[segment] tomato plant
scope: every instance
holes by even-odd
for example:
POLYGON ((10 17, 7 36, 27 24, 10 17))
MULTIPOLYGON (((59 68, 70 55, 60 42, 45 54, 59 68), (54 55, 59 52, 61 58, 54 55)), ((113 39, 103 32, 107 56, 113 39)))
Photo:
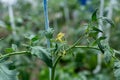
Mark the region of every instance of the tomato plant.
MULTIPOLYGON (((37 18, 37 21, 35 15, 39 13, 39 11, 34 13, 34 15, 29 13, 29 15, 31 15, 34 17, 24 17, 24 19, 18 17, 15 21, 17 26, 14 25, 14 19, 11 20, 11 25, 7 27, 9 31, 8 32, 8 36, 10 32, 11 33, 12 33, 8 38, 4 39, 0 32, 1 43, 3 40, 4 44, 6 42, 7 44, 3 46, 1 44, 1 46, 3 50, 0 56, 0 80, 15 80, 22 79, 23 76, 19 75, 19 71, 27 76, 29 76, 30 75, 26 72, 25 67, 26 66, 30 68, 35 69, 39 61, 35 64, 34 62, 38 60, 42 60, 41 64, 45 64, 47 66, 47 70, 45 67, 45 71, 49 73, 49 77, 48 77, 40 76, 40 80, 43 77, 47 80, 68 80, 66 79, 73 80, 87 80, 86 76, 88 76, 91 74, 96 75, 99 70, 96 72, 92 71, 95 67, 94 68, 95 64, 93 63, 97 63, 96 58, 98 58, 94 55, 101 55, 99 59, 104 59, 105 64, 101 66, 109 65, 112 65, 113 73, 117 80, 119 80, 120 75, 119 74, 119 66, 120 64, 118 55, 119 56, 120 52, 110 46, 108 38, 109 37, 106 33, 106 29, 103 29, 98 26, 103 26, 106 24, 110 26, 115 27, 115 25, 113 21, 107 17, 104 17, 104 15, 100 16, 98 15, 101 10, 96 8, 91 16, 91 20, 86 22, 86 25, 80 25, 84 27, 83 29, 79 28, 75 29, 76 33, 78 30, 77 37, 72 41, 74 42, 70 43, 69 39, 66 38, 68 32, 66 31, 60 31, 56 33, 56 26, 52 27, 50 27, 50 21, 55 20, 50 17, 50 20, 48 14, 49 10, 48 5, 50 1, 44 0, 43 1, 43 11, 41 12, 42 18, 41 16, 37 18), (40 24, 38 20, 44 21, 45 26, 44 28, 42 24, 42 28, 38 28, 40 24), (81 71, 76 78, 71 78, 75 76, 77 75, 75 75, 69 76, 75 72, 79 72, 79 70, 81 71), (81 54, 76 54, 79 53, 89 53, 85 55, 81 54), (72 70, 73 66, 74 65, 76 65, 74 70, 72 70), (28 26, 26 27, 16 27, 18 26, 28 26), (33 31, 28 28, 32 27, 33 31), (75 63, 73 63, 73 61, 78 61, 75 63), (67 62, 72 63, 74 64, 69 64, 67 62), (33 26, 37 26, 34 29, 33 26), (88 61, 88 64, 84 64, 82 63, 87 63, 88 61), (66 72, 62 71, 62 69, 66 71, 66 72), (71 74, 67 74, 68 71, 71 74), (6 46, 10 48, 5 48, 6 46), (70 59, 67 61, 68 57, 70 59), (64 67, 67 63, 68 65, 64 67), (9 27, 12 26, 14 27, 9 27), (89 64, 90 66, 87 65, 89 64)), ((64 11, 67 24, 67 28, 70 23, 69 18, 65 13, 69 13, 69 8, 66 6, 61 5, 63 9, 64 7, 64 11)), ((104 80, 104 75, 101 79, 101 74, 95 76, 95 80, 96 79, 104 80)), ((65 5, 72 5, 66 1, 67 2, 63 4, 65 5)), ((37 73, 45 74, 45 72, 41 70, 42 71, 37 73)), ((24 80, 31 80, 29 79, 24 77, 24 80)), ((31 4, 27 4, 29 9, 31 4)), ((105 76, 105 79, 109 80, 109 78, 105 76)), ((30 11, 26 9, 25 14, 27 14, 26 10, 27 11, 30 11)), ((56 19, 58 19, 58 17, 63 15, 59 15, 56 19)), ((5 25, 1 22, 3 27, 5 25)), ((55 10, 59 9, 58 6, 55 10)), ((6 23, 9 22, 6 19, 6 23)), ((89 76, 90 80, 92 80, 91 76, 90 78, 89 76)), ((51 0, 51 4, 53 4, 54 0, 53 3, 51 0)), ((101 63, 97 64, 101 65, 101 63)), ((37 67, 38 69, 39 71, 39 67, 37 67)), ((24 7, 26 7, 25 4, 24 7)), ((77 23, 77 21, 74 22, 77 23)), ((11 8, 10 11, 11 13, 11 8)))

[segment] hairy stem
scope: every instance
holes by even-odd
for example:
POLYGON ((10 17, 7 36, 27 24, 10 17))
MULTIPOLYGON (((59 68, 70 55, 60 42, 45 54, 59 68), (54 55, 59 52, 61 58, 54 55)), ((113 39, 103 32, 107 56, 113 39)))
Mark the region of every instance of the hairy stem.
POLYGON ((10 56, 15 55, 26 54, 30 54, 30 52, 28 51, 22 51, 18 52, 14 52, 6 54, 0 56, 0 59, 3 59, 10 56))
POLYGON ((52 71, 51 80, 55 80, 55 72, 56 66, 59 61, 62 57, 63 56, 58 56, 54 64, 53 63, 52 71))
MULTIPOLYGON (((63 56, 58 56, 53 65, 52 69, 51 80, 55 80, 55 71, 57 64, 62 57, 63 56)), ((81 36, 74 44, 64 51, 66 51, 66 52, 73 48, 79 43, 82 38, 81 36)))
POLYGON ((100 49, 95 47, 89 46, 75 46, 75 48, 87 48, 91 49, 100 50, 100 49))

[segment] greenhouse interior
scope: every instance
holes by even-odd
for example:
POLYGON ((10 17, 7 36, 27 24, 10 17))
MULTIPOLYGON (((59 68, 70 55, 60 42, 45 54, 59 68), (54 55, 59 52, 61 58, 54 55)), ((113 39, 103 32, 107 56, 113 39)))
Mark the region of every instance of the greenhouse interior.
POLYGON ((120 80, 120 22, 120 0, 0 0, 0 80, 120 80))

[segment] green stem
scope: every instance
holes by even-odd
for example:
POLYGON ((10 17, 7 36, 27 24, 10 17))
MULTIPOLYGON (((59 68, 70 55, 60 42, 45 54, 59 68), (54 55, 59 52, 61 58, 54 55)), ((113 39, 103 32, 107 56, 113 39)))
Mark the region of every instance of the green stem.
POLYGON ((59 61, 62 57, 63 56, 58 56, 54 64, 53 64, 51 76, 51 80, 55 80, 55 72, 56 66, 59 61))
POLYGON ((68 51, 76 46, 84 36, 84 35, 78 39, 72 46, 65 50, 68 51))
POLYGON ((56 66, 59 61, 62 57, 63 56, 58 56, 58 57, 53 65, 53 68, 56 68, 56 66))
POLYGON ((55 68, 52 68, 51 75, 51 80, 54 80, 55 78, 55 68))
POLYGON ((100 49, 96 48, 97 47, 87 46, 75 46, 75 48, 88 48, 97 50, 101 50, 100 49))
POLYGON ((114 52, 120 55, 120 51, 114 50, 114 52))
POLYGON ((10 56, 15 55, 26 54, 30 54, 30 52, 28 51, 22 51, 18 52, 14 52, 6 54, 0 56, 0 59, 3 59, 10 56))
MULTIPOLYGON (((63 56, 58 56, 53 65, 51 75, 51 80, 55 80, 55 72, 56 66, 59 61, 62 57, 63 56)), ((72 46, 65 50, 68 51, 76 46, 82 38, 81 36, 72 46)))

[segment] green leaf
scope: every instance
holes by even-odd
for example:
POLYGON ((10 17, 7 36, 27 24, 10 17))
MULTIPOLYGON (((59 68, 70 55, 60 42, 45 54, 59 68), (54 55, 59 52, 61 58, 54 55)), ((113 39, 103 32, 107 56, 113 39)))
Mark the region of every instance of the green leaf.
POLYGON ((98 38, 90 44, 93 46, 96 45, 100 45, 97 47, 99 47, 102 48, 103 47, 104 50, 104 47, 102 45, 102 47, 101 46, 101 45, 100 41, 105 39, 107 38, 103 36, 98 38))
POLYGON ((24 35, 26 39, 31 40, 35 37, 35 35, 31 33, 28 33, 24 35))
POLYGON ((92 37, 96 39, 97 38, 98 32, 94 31, 90 31, 89 33, 89 37, 92 37))
POLYGON ((97 9, 93 12, 92 17, 92 21, 95 21, 96 23, 97 19, 97 13, 98 9, 97 9))
POLYGON ((104 58, 106 63, 109 63, 112 58, 112 54, 111 53, 107 48, 104 53, 104 58))
POLYGON ((50 54, 51 53, 47 52, 47 50, 39 46, 34 46, 36 47, 32 47, 32 51, 30 52, 34 55, 35 55, 42 60, 48 65, 46 66, 52 67, 52 60, 50 56, 50 54))
POLYGON ((107 37, 103 36, 98 38, 94 41, 92 42, 94 43, 91 43, 92 46, 97 45, 99 45, 97 46, 101 49, 104 49, 104 47, 101 43, 100 41, 103 40, 107 39, 105 38, 107 37))
POLYGON ((105 17, 102 19, 104 20, 110 24, 110 25, 114 27, 115 26, 113 21, 112 20, 105 17))
POLYGON ((39 40, 39 36, 35 35, 37 36, 35 36, 31 39, 32 41, 33 42, 39 40))
POLYGON ((107 63, 110 62, 114 53, 113 49, 109 47, 111 46, 107 45, 106 46, 106 47, 104 51, 105 51, 104 56, 104 58, 107 63))
POLYGON ((102 33, 104 32, 96 27, 93 27, 93 30, 98 32, 102 32, 102 33))
POLYGON ((107 37, 103 36, 99 38, 100 41, 103 40, 107 39, 105 38, 107 37))
POLYGON ((10 53, 14 51, 12 48, 6 48, 5 51, 6 53, 10 53))
POLYGON ((104 47, 99 40, 97 43, 99 48, 102 53, 104 53, 104 47))
POLYGON ((17 76, 18 74, 19 73, 14 70, 9 70, 6 64, 0 63, 0 80, 18 80, 18 77, 17 76))
POLYGON ((119 62, 118 60, 114 62, 114 75, 116 79, 116 80, 120 80, 120 60, 119 62))
POLYGON ((46 32, 45 30, 45 34, 46 38, 51 39, 53 37, 54 29, 53 28, 49 28, 46 32))

